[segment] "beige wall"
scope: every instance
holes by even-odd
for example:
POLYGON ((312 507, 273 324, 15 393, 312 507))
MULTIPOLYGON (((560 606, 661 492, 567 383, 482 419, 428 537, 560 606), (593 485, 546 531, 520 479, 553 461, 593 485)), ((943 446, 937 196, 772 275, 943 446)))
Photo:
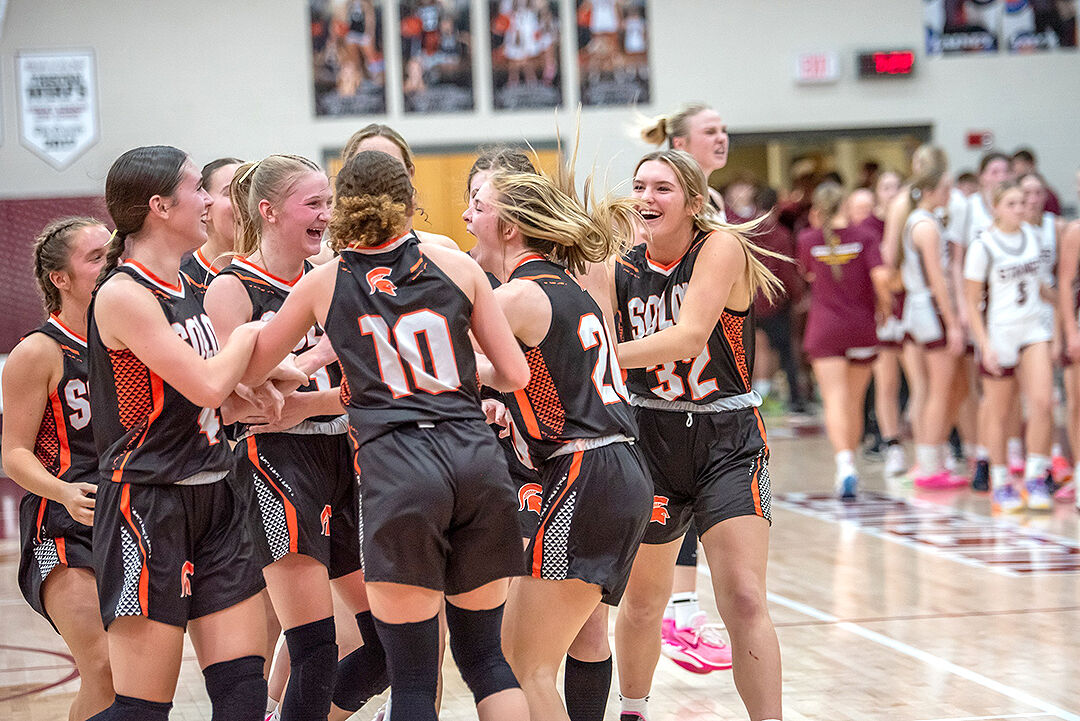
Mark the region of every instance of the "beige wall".
MULTIPOLYGON (((321 160, 324 148, 337 146, 368 118, 316 119, 312 111, 306 2, 299 0, 10 0, 0 42, 3 132, 0 148, 0 198, 100 193, 109 163, 122 151, 139 144, 171 143, 187 150, 200 162, 225 154, 252 158, 276 151, 298 152, 321 160), (101 140, 65 171, 55 171, 19 143, 14 78, 15 51, 91 46, 97 55, 101 140)), ((971 167, 979 155, 962 147, 966 129, 991 128, 1005 151, 1028 142, 1041 154, 1043 169, 1067 202, 1075 202, 1073 177, 1080 161, 1075 119, 1080 116, 1080 54, 1064 52, 1026 56, 927 58, 922 55, 921 3, 916 0, 651 0, 653 97, 648 113, 671 109, 687 100, 702 99, 715 104, 735 132, 928 123, 959 167, 971 167), (893 81, 856 81, 852 75, 855 49, 913 47, 919 52, 916 77, 893 81), (811 88, 793 84, 793 56, 799 51, 839 50, 845 77, 836 85, 811 88)), ((490 81, 484 63, 476 77, 478 110, 474 115, 402 116, 400 93, 390 92, 390 114, 381 119, 399 128, 414 146, 479 143, 502 139, 550 140, 554 134, 550 112, 496 113, 490 111, 490 81)), ((583 167, 595 161, 613 181, 625 177, 645 147, 631 138, 631 110, 586 110, 583 122, 583 167)), ((576 71, 569 47, 562 48, 567 97, 576 98, 576 71)), ((388 39, 389 78, 400 74, 397 38, 388 39)), ((474 0, 474 28, 481 28, 487 2, 474 0)), ((477 54, 489 50, 486 32, 474 39, 477 54)))

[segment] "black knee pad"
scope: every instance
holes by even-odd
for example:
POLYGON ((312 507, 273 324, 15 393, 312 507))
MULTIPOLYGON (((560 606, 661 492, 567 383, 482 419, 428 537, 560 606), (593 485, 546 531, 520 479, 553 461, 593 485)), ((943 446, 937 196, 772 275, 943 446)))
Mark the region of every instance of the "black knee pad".
POLYGON ((205 684, 212 706, 212 721, 260 721, 264 718, 267 693, 267 681, 263 676, 264 658, 260 656, 247 656, 210 665, 203 670, 205 684))
POLYGON ((390 624, 375 618, 375 625, 385 651, 393 702, 390 718, 401 718, 410 721, 436 721, 435 700, 438 682, 439 658, 439 631, 438 616, 427 620, 410 623, 390 624))
POLYGON ((473 611, 458 608, 447 602, 446 613, 452 654, 463 678, 473 695, 476 703, 497 692, 520 687, 502 652, 501 643, 501 629, 504 605, 489 610, 473 611))
POLYGON ((371 698, 383 692, 389 685, 385 651, 379 638, 370 610, 355 615, 364 644, 339 662, 333 698, 333 703, 339 708, 352 712, 359 710, 371 698))
POLYGON ((290 676, 281 708, 281 717, 295 721, 325 721, 328 714, 334 686, 337 663, 337 649, 333 616, 289 629, 284 632, 290 655, 290 676))
POLYGON ((103 711, 91 717, 88 721, 167 721, 173 704, 154 702, 117 694, 112 705, 103 711))

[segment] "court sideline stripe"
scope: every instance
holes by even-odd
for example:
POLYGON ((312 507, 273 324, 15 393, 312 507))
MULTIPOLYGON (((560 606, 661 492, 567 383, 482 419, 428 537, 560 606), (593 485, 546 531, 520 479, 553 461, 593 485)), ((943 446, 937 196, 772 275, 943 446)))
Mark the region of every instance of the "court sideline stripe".
MULTIPOLYGON (((803 603, 768 591, 767 596, 769 601, 810 617, 823 621, 868 640, 984 687, 1018 702, 1027 704, 1063 721, 1080 721, 1080 715, 1061 708, 1021 690, 1002 683, 913 646, 847 621, 803 603)), ((711 575, 706 564, 699 564, 698 572, 711 579, 711 575)))

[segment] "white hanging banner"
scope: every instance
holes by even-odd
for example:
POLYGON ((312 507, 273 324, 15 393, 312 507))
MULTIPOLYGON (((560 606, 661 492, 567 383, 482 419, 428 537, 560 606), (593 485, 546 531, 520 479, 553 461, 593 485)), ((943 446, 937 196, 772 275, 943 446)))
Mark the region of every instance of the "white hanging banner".
POLYGON ((98 141, 98 125, 95 68, 94 54, 90 49, 73 51, 19 52, 16 56, 16 81, 20 113, 20 135, 22 143, 57 169, 65 168, 98 141))

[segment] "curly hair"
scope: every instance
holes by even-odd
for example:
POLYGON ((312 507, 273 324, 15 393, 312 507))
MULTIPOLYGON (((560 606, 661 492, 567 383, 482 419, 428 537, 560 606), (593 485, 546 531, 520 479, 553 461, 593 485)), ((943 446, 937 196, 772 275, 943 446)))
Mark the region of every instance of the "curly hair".
POLYGON ((346 248, 376 246, 404 233, 408 228, 414 208, 414 190, 406 169, 396 158, 379 151, 363 151, 351 156, 336 176, 336 197, 329 226, 331 234, 331 247, 336 251, 346 248))

